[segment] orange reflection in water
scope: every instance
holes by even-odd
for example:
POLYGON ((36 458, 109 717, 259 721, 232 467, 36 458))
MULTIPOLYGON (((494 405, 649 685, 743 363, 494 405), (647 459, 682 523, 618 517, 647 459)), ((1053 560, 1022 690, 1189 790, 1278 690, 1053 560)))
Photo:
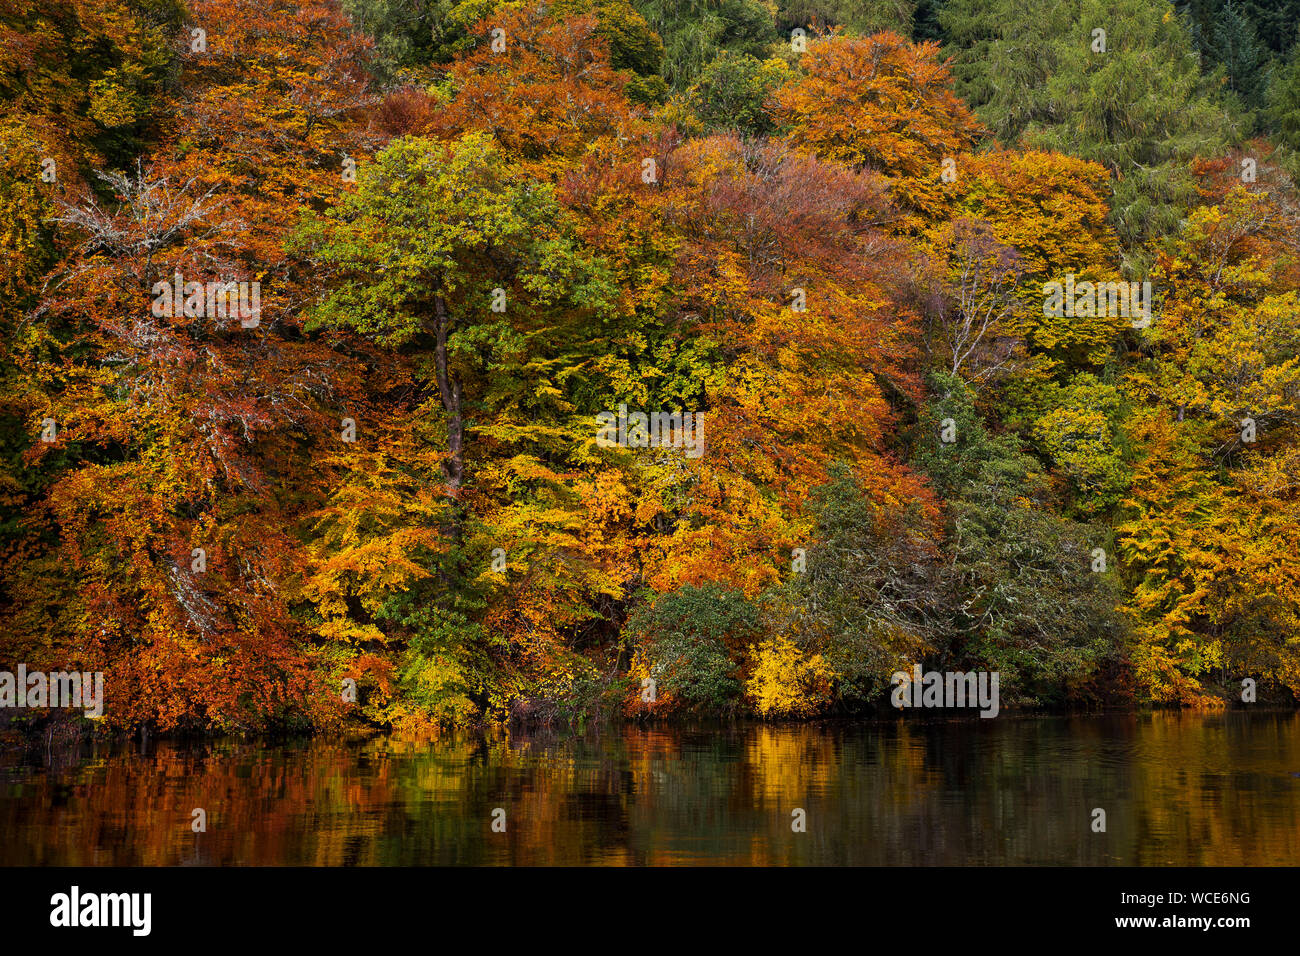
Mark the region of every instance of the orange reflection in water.
POLYGON ((580 736, 528 735, 422 740, 386 736, 354 741, 316 740, 270 745, 242 742, 86 748, 31 765, 9 755, 0 767, 0 863, 7 865, 355 865, 496 864, 549 865, 741 864, 954 865, 975 864, 1300 865, 1300 716, 1293 714, 1160 714, 1094 718, 1004 718, 778 726, 743 724, 713 727, 605 728, 580 736), (1089 826, 1096 806, 1107 811, 1107 833, 1093 833, 1089 826), (193 809, 207 810, 207 832, 191 832, 193 809), (790 829, 794 809, 806 811, 807 832, 790 829), (505 809, 506 832, 490 829, 495 808, 505 809))

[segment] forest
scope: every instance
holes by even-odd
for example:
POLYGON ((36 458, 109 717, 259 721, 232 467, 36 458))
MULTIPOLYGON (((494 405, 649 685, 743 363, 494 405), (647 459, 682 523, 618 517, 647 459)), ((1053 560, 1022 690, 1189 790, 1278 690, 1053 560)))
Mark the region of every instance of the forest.
POLYGON ((1295 707, 1300 682, 1300 0, 0 0, 0 668, 104 673, 104 728, 228 734, 391 726, 428 732, 488 722, 751 716, 771 720, 889 713, 890 674, 914 668, 998 673, 1004 708, 1233 707, 1249 700, 1295 707))

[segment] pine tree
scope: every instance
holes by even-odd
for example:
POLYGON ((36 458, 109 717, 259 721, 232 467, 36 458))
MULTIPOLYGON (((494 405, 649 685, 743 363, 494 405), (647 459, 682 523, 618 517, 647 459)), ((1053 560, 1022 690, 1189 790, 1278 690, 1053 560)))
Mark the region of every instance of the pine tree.
POLYGON ((1268 90, 1265 118, 1275 139, 1291 149, 1300 149, 1300 46, 1292 49, 1290 59, 1272 75, 1268 90))
POLYGON ((1269 66, 1267 55, 1250 22, 1234 4, 1230 2, 1221 9, 1214 23, 1213 40, 1209 47, 1225 70, 1227 86, 1247 106, 1253 109, 1262 106, 1268 78, 1269 66))
POLYGON ((1300 0, 1243 0, 1235 4, 1252 25, 1258 38, 1274 54, 1285 55, 1295 46, 1300 25, 1300 0))
POLYGON ((1101 163, 1111 171, 1114 191, 1113 223, 1133 268, 1140 269, 1147 241, 1171 233, 1196 195, 1188 167, 1195 157, 1220 153, 1240 135, 1241 117, 1215 98, 1201 73, 1187 28, 1165 0, 994 0, 950 0, 941 14, 953 43, 961 44, 954 70, 962 92, 1003 142, 1056 150, 1101 163))
POLYGON ((940 17, 941 11, 944 6, 944 0, 921 0, 917 3, 913 18, 912 36, 917 42, 928 40, 943 43, 946 39, 946 35, 941 24, 940 17))

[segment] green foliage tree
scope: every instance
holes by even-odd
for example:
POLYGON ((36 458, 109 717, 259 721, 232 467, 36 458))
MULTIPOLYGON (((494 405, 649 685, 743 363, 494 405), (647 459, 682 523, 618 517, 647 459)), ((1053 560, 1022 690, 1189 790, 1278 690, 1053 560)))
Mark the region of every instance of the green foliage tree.
POLYGON ((1274 55, 1286 55, 1294 48, 1300 29, 1300 0, 1226 0, 1238 9, 1251 25, 1255 34, 1274 55))
POLYGON ((912 36, 916 41, 930 41, 943 43, 947 40, 940 16, 944 6, 944 0, 920 0, 916 4, 913 15, 912 36))
POLYGON ((942 628, 943 598, 939 557, 920 509, 899 514, 882 509, 846 467, 839 465, 831 471, 831 480, 812 494, 809 507, 815 522, 815 543, 805 551, 806 569, 792 575, 788 582, 765 599, 771 630, 789 635, 805 656, 820 655, 836 675, 835 691, 840 705, 857 709, 875 703, 888 687, 893 672, 932 657, 942 628))
POLYGON ((760 636, 759 611, 740 593, 711 583, 701 587, 688 586, 661 595, 641 606, 627 623, 627 635, 642 646, 650 663, 650 671, 663 693, 671 694, 688 709, 716 712, 734 708, 741 688, 734 656, 760 636))
POLYGON ((758 0, 634 0, 634 5, 664 43, 663 78, 674 91, 685 91, 705 67, 723 50, 764 59, 776 38, 773 10, 758 0))
POLYGON ((307 222, 300 238, 316 262, 335 272, 339 284, 315 310, 309 327, 352 328, 389 347, 412 347, 432 361, 429 371, 446 416, 448 454, 444 467, 449 491, 454 497, 465 479, 465 381, 477 366, 476 358, 518 352, 517 333, 492 305, 513 299, 539 311, 563 304, 579 310, 604 308, 612 294, 603 270, 564 229, 563 217, 552 187, 514 177, 487 134, 470 133, 449 144, 416 138, 396 141, 359 175, 358 187, 325 217, 307 222))
POLYGON ((342 0, 342 8, 358 29, 374 39, 374 63, 377 74, 383 79, 392 80, 403 68, 425 63, 448 63, 456 51, 468 45, 467 23, 455 14, 465 6, 457 0, 342 0))
POLYGON ((1132 271, 1141 272, 1147 260, 1144 248, 1150 238, 1172 234, 1198 194, 1189 167, 1193 157, 1220 153, 1238 137, 1243 120, 1212 95, 1203 79, 1187 28, 1164 0, 994 0, 951 0, 942 13, 952 42, 959 46, 957 69, 961 90, 977 108, 978 115, 1004 141, 1068 153, 1103 164, 1112 173, 1112 220, 1132 271))
POLYGON ((932 398, 920 420, 921 449, 915 458, 948 500, 948 565, 944 591, 948 608, 946 660, 951 664, 999 671, 1004 700, 1026 703, 1064 703, 1096 692, 1088 685, 1119 659, 1124 635, 1115 569, 1099 564, 1097 548, 1106 551, 1107 530, 1069 520, 1053 512, 1053 500, 1044 471, 1012 435, 991 435, 977 414, 967 385, 955 376, 936 374, 930 380, 932 398), (944 420, 955 426, 955 442, 938 441, 944 420))
POLYGON ((1214 55, 1214 61, 1223 66, 1227 86, 1249 109, 1256 109, 1262 105, 1268 82, 1270 66, 1266 48, 1261 44, 1251 23, 1235 4, 1229 3, 1223 7, 1215 21, 1210 48, 1214 55))
POLYGON ((766 106, 771 94, 789 79, 789 70, 783 61, 776 59, 761 61, 748 54, 736 54, 725 50, 705 68, 686 94, 686 105, 705 131, 735 130, 749 136, 763 136, 772 132, 774 125, 766 106))
POLYGON ((1265 113, 1266 119, 1273 136, 1283 145, 1292 150, 1300 150, 1300 47, 1296 47, 1286 62, 1274 72, 1267 91, 1265 113))

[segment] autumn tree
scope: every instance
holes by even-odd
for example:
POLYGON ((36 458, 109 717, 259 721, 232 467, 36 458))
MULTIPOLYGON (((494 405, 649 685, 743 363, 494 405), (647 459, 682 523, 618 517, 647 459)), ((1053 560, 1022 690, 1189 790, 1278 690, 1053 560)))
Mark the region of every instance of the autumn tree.
POLYGON ((906 209, 934 216, 943 202, 944 162, 970 150, 980 130, 973 116, 952 91, 948 69, 934 43, 913 44, 897 34, 885 32, 862 38, 834 36, 812 42, 801 59, 802 73, 774 94, 772 108, 776 121, 791 145, 852 166, 869 168, 891 179, 894 198, 906 209))
POLYGON ((1295 285, 1281 250, 1293 248, 1296 220, 1283 199, 1238 185, 1219 204, 1195 210, 1172 251, 1159 257, 1156 278, 1170 290, 1159 321, 1149 330, 1150 356, 1129 371, 1125 389, 1147 408, 1131 427, 1143 451, 1117 532, 1134 585, 1129 608, 1137 624, 1136 674, 1157 699, 1205 704, 1207 687, 1232 677, 1255 676, 1295 692, 1296 563, 1289 558, 1296 519, 1292 480, 1297 391, 1295 285))

